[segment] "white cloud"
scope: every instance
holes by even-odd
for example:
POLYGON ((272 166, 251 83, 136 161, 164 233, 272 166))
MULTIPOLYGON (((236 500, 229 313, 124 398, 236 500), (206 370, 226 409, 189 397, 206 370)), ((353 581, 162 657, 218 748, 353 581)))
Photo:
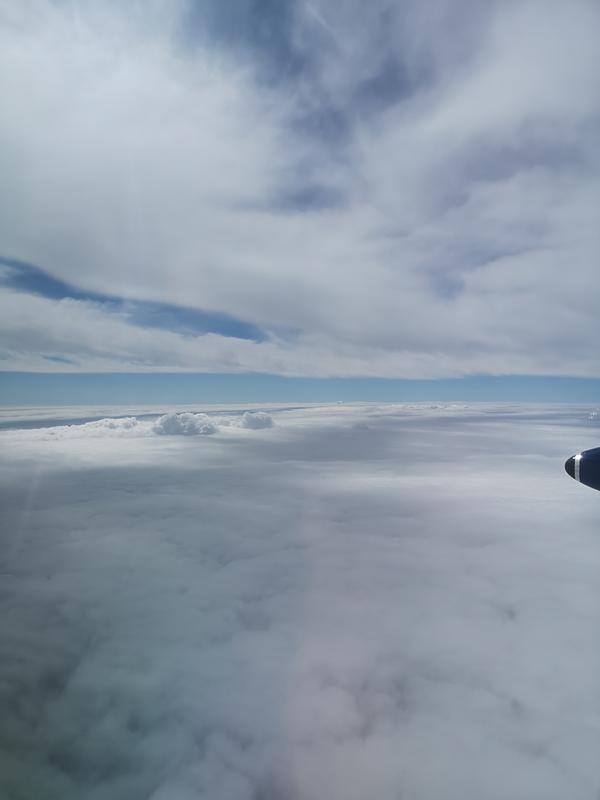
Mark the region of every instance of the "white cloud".
POLYGON ((599 549, 596 494, 568 478, 562 467, 565 457, 589 445, 589 409, 556 407, 392 405, 271 411, 278 424, 267 436, 209 436, 201 447, 187 447, 181 439, 153 435, 148 421, 119 432, 103 419, 104 435, 93 438, 88 425, 79 437, 50 437, 51 429, 0 432, 1 553, 4 573, 0 620, 0 793, 9 797, 120 800, 206 797, 212 800, 255 800, 260 797, 345 800, 456 797, 589 800, 600 788, 597 629, 599 549))
MULTIPOLYGON (((4 344, 3 368, 20 371, 61 372, 81 369, 96 372, 194 371, 199 372, 268 372, 291 376, 312 375, 320 377, 352 375, 427 378, 455 376, 472 372, 478 374, 552 374, 558 353, 563 360, 566 373, 583 377, 595 374, 597 359, 594 352, 580 344, 595 336, 595 325, 590 314, 588 323, 583 323, 588 309, 578 318, 567 306, 557 309, 556 323, 552 332, 553 352, 526 347, 528 326, 543 313, 543 308, 530 308, 526 296, 498 296, 495 303, 517 311, 514 324, 522 333, 521 340, 507 349, 507 335, 499 329, 487 338, 486 346, 473 344, 468 352, 462 352, 458 334, 451 351, 449 340, 445 347, 435 341, 435 331, 425 332, 430 350, 396 351, 392 346, 382 348, 383 329, 379 330, 380 342, 345 342, 317 334, 300 335, 291 342, 276 338, 262 343, 210 334, 193 336, 167 331, 132 326, 90 303, 73 300, 58 301, 5 291, 0 293, 0 328, 4 344), (48 352, 68 353, 73 363, 66 366, 43 357, 48 352), (576 340, 575 330, 584 338, 576 340)), ((473 282, 482 298, 493 295, 495 274, 490 271, 479 275, 473 282)), ((544 333, 540 332, 536 342, 542 345, 544 333)), ((444 309, 440 304, 439 311, 443 317, 444 309)), ((518 261, 513 274, 518 275, 518 261)))
POLYGON ((272 416, 264 412, 248 412, 243 413, 240 420, 240 427, 251 429, 261 429, 273 427, 273 420, 272 416))
POLYGON ((125 418, 119 418, 115 419, 107 418, 95 422, 87 423, 88 428, 99 429, 101 430, 106 428, 110 430, 129 430, 137 426, 137 419, 134 417, 127 417, 125 418))
POLYGON ((155 433, 163 435, 200 435, 204 436, 213 434, 217 432, 217 426, 209 418, 206 414, 198 414, 187 412, 170 412, 156 419, 152 427, 155 433))
MULTIPOLYGON (((289 44, 307 68, 289 79, 265 81, 248 49, 228 45, 202 28, 181 33, 186 4, 156 2, 142 15, 129 4, 56 4, 33 2, 0 5, 1 147, 0 249, 88 290, 227 312, 264 328, 273 338, 261 343, 136 328, 118 315, 89 304, 21 297, 4 323, 4 366, 8 369, 271 371, 282 374, 428 377, 477 373, 532 373, 599 376, 596 342, 598 160, 596 155, 600 17, 596 3, 487 3, 476 9, 464 2, 337 4, 335 11, 319 1, 291 6, 289 44), (315 183, 341 198, 337 205, 300 211, 281 199, 310 193, 315 183), (42 359, 49 346, 76 363, 62 366, 42 359)), ((15 296, 6 292, 4 304, 11 307, 15 296)))

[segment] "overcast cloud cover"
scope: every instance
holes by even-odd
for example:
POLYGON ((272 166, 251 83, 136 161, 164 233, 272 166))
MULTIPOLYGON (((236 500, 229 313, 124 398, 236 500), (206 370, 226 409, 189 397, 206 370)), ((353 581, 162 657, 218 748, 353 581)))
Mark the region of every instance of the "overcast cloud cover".
POLYGON ((271 428, 240 423, 241 413, 170 412, 161 420, 132 417, 0 432, 0 483, 2 588, 0 598, 0 796, 9 800, 402 800, 597 800, 600 790, 600 548, 597 494, 569 479, 562 466, 565 457, 588 443, 599 427, 593 408, 494 406, 340 406, 252 413, 271 428), (215 428, 210 436, 175 435, 192 419, 215 428))
POLYGON ((460 0, 231 2, 79 0, 0 0, 0 307, 3 370, 138 370, 257 371, 290 375, 436 377, 481 373, 600 376, 598 353, 598 99, 600 95, 600 7, 595 0, 501 0, 479 3, 460 0))

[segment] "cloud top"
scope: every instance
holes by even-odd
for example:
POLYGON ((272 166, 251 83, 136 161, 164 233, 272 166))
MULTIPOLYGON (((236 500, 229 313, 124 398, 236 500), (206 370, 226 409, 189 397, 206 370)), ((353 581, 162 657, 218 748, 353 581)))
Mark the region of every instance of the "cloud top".
POLYGON ((261 429, 273 427, 273 417, 265 412, 250 412, 248 411, 242 414, 239 424, 241 428, 256 429, 261 429))
POLYGON ((203 436, 215 434, 218 427, 204 414, 196 414, 188 412, 170 412, 158 418, 153 424, 152 428, 154 432, 160 435, 174 435, 195 436, 199 435, 203 436))

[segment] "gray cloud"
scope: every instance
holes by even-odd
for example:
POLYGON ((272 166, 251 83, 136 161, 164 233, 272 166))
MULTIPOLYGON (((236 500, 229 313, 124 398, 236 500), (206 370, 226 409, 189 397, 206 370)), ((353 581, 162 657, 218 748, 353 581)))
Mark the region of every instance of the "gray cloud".
POLYGON ((0 647, 0 794, 22 800, 58 797, 90 800, 312 798, 339 800, 456 797, 590 800, 598 795, 598 575, 597 498, 563 474, 563 458, 590 443, 589 408, 500 406, 339 406, 273 412, 277 427, 249 436, 231 426, 196 447, 181 439, 151 435, 151 423, 81 426, 1 431, 0 479, 3 580, 0 647))

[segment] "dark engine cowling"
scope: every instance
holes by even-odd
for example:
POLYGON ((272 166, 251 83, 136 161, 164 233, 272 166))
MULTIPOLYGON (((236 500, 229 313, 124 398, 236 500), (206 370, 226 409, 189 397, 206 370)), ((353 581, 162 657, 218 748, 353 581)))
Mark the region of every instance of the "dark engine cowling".
POLYGON ((565 470, 572 478, 590 487, 600 491, 600 447, 584 451, 568 459, 565 464, 565 470))

